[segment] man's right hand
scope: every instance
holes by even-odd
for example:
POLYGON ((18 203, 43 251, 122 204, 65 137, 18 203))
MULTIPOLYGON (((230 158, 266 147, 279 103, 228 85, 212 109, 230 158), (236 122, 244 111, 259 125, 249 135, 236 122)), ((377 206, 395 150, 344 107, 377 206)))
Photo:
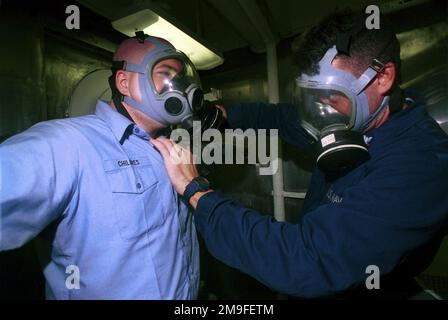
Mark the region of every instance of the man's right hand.
POLYGON ((222 111, 223 117, 226 121, 227 119, 227 114, 226 110, 223 105, 215 105, 216 107, 222 111))

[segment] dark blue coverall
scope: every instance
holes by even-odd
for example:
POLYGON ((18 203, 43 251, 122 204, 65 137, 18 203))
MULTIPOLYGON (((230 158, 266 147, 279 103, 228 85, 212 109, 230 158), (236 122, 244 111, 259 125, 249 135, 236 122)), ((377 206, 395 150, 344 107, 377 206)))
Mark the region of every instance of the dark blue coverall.
MULTIPOLYGON (((208 193, 200 199, 194 215, 197 228, 202 235, 210 253, 223 262, 248 274, 274 290, 294 297, 309 298, 336 296, 361 297, 370 290, 365 289, 366 268, 371 265, 377 266, 381 273, 380 292, 388 292, 393 297, 406 298, 412 286, 413 277, 422 272, 430 263, 447 231, 448 221, 448 137, 433 119, 426 112, 423 101, 415 97, 407 100, 409 107, 392 115, 382 126, 367 133, 371 140, 369 144, 371 159, 338 179, 330 182, 318 168, 314 170, 303 208, 302 218, 297 223, 277 222, 272 216, 260 214, 253 210, 244 207, 219 192, 208 193)), ((305 150, 309 143, 306 135, 299 125, 298 117, 294 107, 290 105, 245 104, 227 107, 229 127, 264 129, 277 128, 282 139, 291 144, 305 150)))

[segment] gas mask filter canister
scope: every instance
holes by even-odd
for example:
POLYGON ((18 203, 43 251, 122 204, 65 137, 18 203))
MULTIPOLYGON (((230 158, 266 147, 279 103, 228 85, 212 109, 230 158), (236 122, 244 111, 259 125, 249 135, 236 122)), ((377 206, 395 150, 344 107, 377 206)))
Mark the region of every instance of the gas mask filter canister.
POLYGON ((388 104, 389 100, 388 95, 384 98, 380 106, 375 113, 370 115, 367 97, 364 91, 380 71, 380 67, 369 66, 359 78, 355 78, 352 74, 333 67, 332 62, 337 54, 336 47, 331 47, 319 62, 319 74, 313 75, 301 74, 296 83, 296 89, 294 97, 302 127, 314 138, 317 157, 317 167, 325 173, 334 174, 346 172, 356 167, 370 158, 367 145, 364 138, 363 133, 369 126, 381 113, 388 104))

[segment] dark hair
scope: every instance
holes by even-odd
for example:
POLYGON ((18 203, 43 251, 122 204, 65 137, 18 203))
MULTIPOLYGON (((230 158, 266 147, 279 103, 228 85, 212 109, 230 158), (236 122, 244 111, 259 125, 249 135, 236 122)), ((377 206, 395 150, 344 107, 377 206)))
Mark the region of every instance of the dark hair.
POLYGON ((334 13, 325 18, 317 25, 311 28, 295 39, 292 45, 294 61, 300 72, 312 75, 319 73, 318 63, 329 48, 336 45, 341 36, 349 36, 348 44, 349 52, 343 53, 339 52, 338 56, 358 77, 370 65, 373 59, 378 58, 378 56, 387 47, 391 44, 392 50, 389 50, 385 63, 392 62, 395 64, 396 72, 396 77, 395 84, 399 84, 401 80, 400 71, 401 67, 400 58, 400 48, 398 40, 389 21, 384 16, 380 15, 380 29, 374 29, 370 30, 366 28, 365 22, 369 15, 362 12, 345 11, 334 13))

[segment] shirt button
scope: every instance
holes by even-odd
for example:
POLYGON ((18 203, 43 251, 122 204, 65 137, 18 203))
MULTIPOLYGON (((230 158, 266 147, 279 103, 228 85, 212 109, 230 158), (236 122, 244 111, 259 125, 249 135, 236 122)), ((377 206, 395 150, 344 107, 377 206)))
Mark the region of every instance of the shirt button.
POLYGON ((137 189, 141 189, 141 187, 142 187, 140 183, 137 183, 136 187, 137 185, 137 189))
POLYGON ((140 131, 138 128, 133 129, 135 130, 135 134, 136 132, 137 134, 141 132, 140 131))

